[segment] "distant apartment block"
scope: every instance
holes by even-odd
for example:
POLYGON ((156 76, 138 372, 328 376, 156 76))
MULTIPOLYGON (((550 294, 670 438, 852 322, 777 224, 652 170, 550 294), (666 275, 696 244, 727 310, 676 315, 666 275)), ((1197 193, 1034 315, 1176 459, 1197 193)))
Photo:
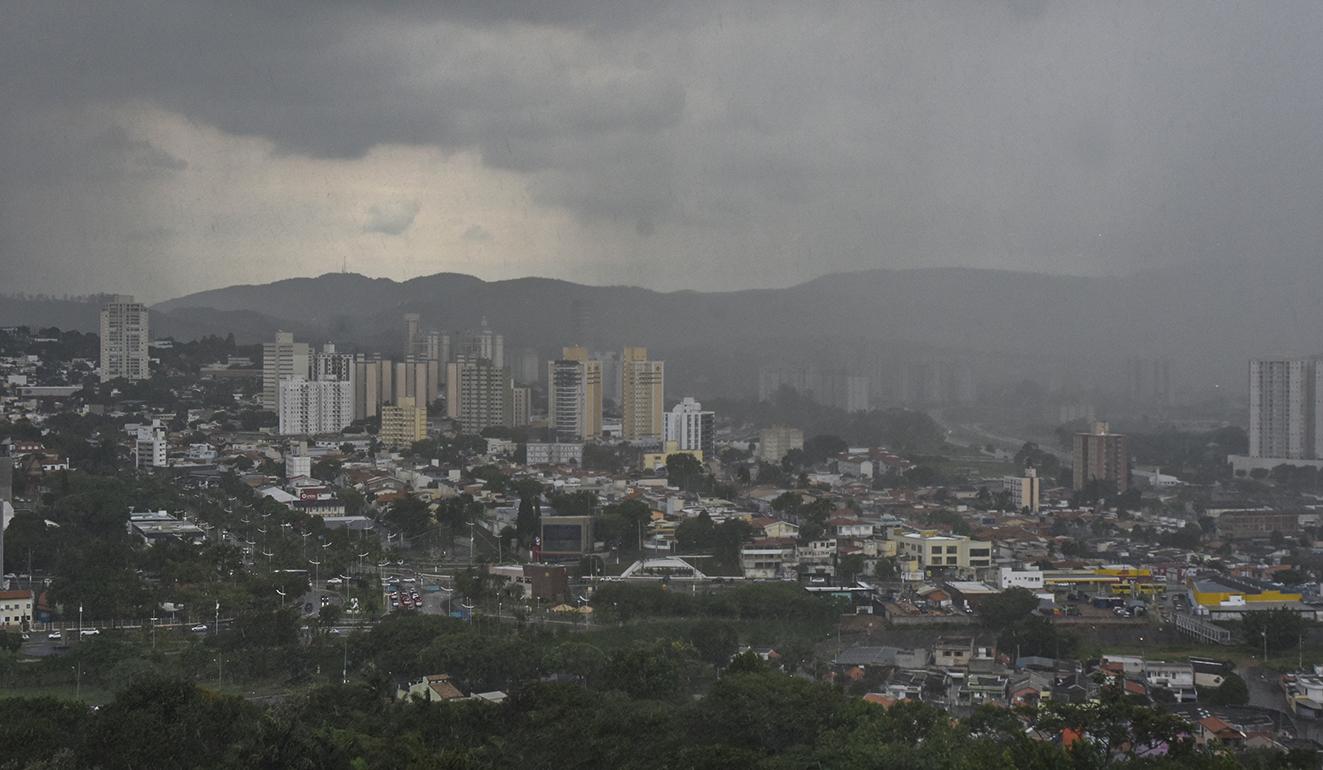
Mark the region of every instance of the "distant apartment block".
POLYGON ((774 426, 760 431, 759 437, 758 454, 759 459, 772 463, 779 463, 790 450, 803 449, 804 438, 802 430, 785 426, 774 426))
POLYGON ((263 389, 262 402, 265 409, 276 411, 279 405, 279 385, 282 380, 293 377, 309 378, 311 370, 311 356, 308 344, 295 342, 292 332, 277 332, 274 342, 263 343, 263 389))
POLYGON ((582 465, 584 444, 575 442, 531 442, 525 445, 526 452, 525 463, 530 466, 545 465, 582 465))
POLYGON ((292 376, 280 381, 278 393, 278 430, 283 435, 307 435, 339 432, 354 420, 353 384, 346 380, 309 380, 304 377, 292 376))
POLYGON ((447 370, 447 416, 457 421, 464 433, 475 434, 490 426, 511 426, 513 422, 513 393, 512 380, 509 370, 497 367, 485 358, 448 364, 447 370))
POLYGON ((1003 478, 1003 489, 1010 494, 1011 508, 1016 511, 1028 510, 1033 513, 1037 513, 1040 508, 1040 481, 1034 468, 1029 467, 1022 476, 1007 476, 1003 478))
POLYGON ((1317 403, 1317 393, 1323 361, 1308 359, 1260 359, 1251 361, 1249 375, 1249 456, 1257 458, 1307 459, 1323 459, 1323 411, 1317 403))
POLYGON ((1094 424, 1090 432, 1075 434, 1073 441, 1073 488, 1078 491, 1083 489, 1091 482, 1098 480, 1108 482, 1118 493, 1130 488, 1130 469, 1127 436, 1111 433, 1107 423, 1099 422, 1094 424))
POLYGON ((512 388, 511 408, 511 427, 523 427, 529 425, 532 419, 532 389, 526 386, 516 386, 512 388))
POLYGON ((715 451, 715 416, 713 411, 703 411, 701 403, 691 397, 686 397, 665 415, 664 442, 674 442, 679 450, 697 450, 702 452, 704 458, 711 458, 715 451))
POLYGON ((646 347, 625 347, 621 363, 621 387, 622 435, 626 440, 659 439, 663 436, 664 362, 648 359, 646 347))
POLYGON ((135 301, 132 296, 118 295, 103 306, 100 312, 100 381, 105 382, 120 378, 132 381, 149 379, 149 314, 146 306, 135 301))
POLYGON ((597 360, 589 358, 587 351, 581 347, 568 347, 563 349, 561 359, 548 362, 548 421, 554 435, 560 441, 579 441, 598 437, 602 431, 602 389, 601 366, 597 360))
POLYGON ((395 448, 407 447, 427 437, 427 410, 425 405, 419 405, 411 398, 402 398, 395 404, 381 407, 381 425, 378 435, 379 440, 388 447, 395 448))

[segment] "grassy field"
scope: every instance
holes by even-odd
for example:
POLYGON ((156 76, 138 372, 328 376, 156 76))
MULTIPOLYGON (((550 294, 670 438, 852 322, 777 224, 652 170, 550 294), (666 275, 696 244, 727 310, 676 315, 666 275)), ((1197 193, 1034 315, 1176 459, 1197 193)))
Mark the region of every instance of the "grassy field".
POLYGON ((61 686, 28 687, 18 688, 0 688, 0 699, 25 698, 37 698, 48 697, 67 700, 79 700, 89 705, 102 705, 113 700, 114 694, 108 690, 86 686, 78 688, 74 683, 61 686))

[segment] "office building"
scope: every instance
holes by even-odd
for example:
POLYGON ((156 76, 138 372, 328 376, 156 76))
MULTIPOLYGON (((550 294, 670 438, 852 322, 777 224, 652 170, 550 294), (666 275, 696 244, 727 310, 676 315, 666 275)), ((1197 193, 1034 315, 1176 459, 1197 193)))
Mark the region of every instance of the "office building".
POLYGON ((1018 511, 1027 510, 1032 513, 1037 513, 1040 508, 1040 480, 1037 476, 1036 468, 1028 467, 1022 476, 1007 476, 1003 478, 1003 489, 1010 494, 1011 510, 1018 511))
POLYGON ((663 436, 664 362, 649 360, 645 347, 625 347, 621 362, 621 381, 622 437, 627 440, 659 439, 663 436))
POLYGON ((307 435, 339 432, 353 421, 354 409, 354 391, 352 383, 347 380, 309 380, 305 377, 292 376, 281 380, 278 392, 278 430, 281 435, 307 435))
POLYGON ((493 426, 509 427, 513 421, 513 387, 509 371, 495 366, 485 358, 451 363, 447 366, 447 416, 458 422, 463 433, 478 434, 485 428, 493 426))
POLYGON ((1249 456, 1253 458, 1279 458, 1285 460, 1323 459, 1323 409, 1318 406, 1320 371, 1323 366, 1323 360, 1301 359, 1259 359, 1250 362, 1249 403, 1249 456))
POLYGON ((992 546, 990 542, 971 540, 968 536, 939 534, 935 532, 912 532, 901 534, 897 539, 897 558, 906 564, 908 572, 930 573, 935 572, 952 572, 988 568, 992 566, 992 546))
POLYGON ((775 426, 760 431, 759 438, 758 455, 759 459, 771 463, 779 463, 790 450, 803 449, 803 433, 800 429, 784 426, 775 426))
POLYGON ((149 343, 149 314, 145 305, 136 302, 132 296, 118 295, 103 306, 100 313, 100 381, 105 382, 120 378, 132 381, 142 380, 150 378, 148 349, 149 343))
POLYGON ((523 427, 530 424, 532 417, 532 393, 531 388, 523 386, 512 387, 512 402, 511 427, 523 427))
POLYGON ((715 453, 715 417, 713 411, 704 411, 700 402, 690 397, 686 397, 666 414, 664 442, 674 442, 679 450, 699 450, 704 458, 712 458, 715 453))
POLYGON ((1110 433, 1106 422, 1097 422, 1090 432, 1075 434, 1073 445, 1073 488, 1078 491, 1083 489, 1092 481, 1104 481, 1117 492, 1123 492, 1130 487, 1130 471, 1127 439, 1125 435, 1110 433))
POLYGON ((276 411, 279 405, 279 385, 282 380, 293 377, 307 378, 311 370, 311 359, 309 347, 306 343, 295 342, 292 333, 280 331, 276 333, 275 342, 263 343, 263 388, 262 403, 265 409, 276 411))
POLYGON ((379 440, 388 447, 395 448, 407 447, 427 437, 427 410, 425 405, 417 405, 412 398, 404 398, 395 404, 383 406, 381 410, 381 425, 378 435, 379 440))
POLYGON ((568 347, 563 349, 561 359, 548 362, 548 422, 554 436, 560 441, 573 441, 597 438, 602 432, 602 385, 600 362, 591 358, 583 347, 568 347))

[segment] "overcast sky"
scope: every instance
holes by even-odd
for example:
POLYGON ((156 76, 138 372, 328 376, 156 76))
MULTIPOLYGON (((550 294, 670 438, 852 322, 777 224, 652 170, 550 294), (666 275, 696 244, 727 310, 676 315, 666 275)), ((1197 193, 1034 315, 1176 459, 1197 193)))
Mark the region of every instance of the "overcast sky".
POLYGON ((217 286, 340 270, 400 278, 451 270, 493 279, 533 275, 666 289, 783 286, 829 272, 880 267, 960 265, 1086 274, 1124 273, 1151 266, 1239 260, 1318 260, 1323 224, 1322 2, 799 2, 511 1, 433 2, 22 2, 7 0, 0 36, 0 291, 133 292, 153 301, 217 286))

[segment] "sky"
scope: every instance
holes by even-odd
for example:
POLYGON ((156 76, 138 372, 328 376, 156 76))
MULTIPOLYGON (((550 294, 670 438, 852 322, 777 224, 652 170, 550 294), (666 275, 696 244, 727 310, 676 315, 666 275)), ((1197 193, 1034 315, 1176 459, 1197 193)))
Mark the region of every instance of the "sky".
POLYGON ((102 3, 0 0, 0 293, 134 293, 153 302, 199 290, 342 270, 397 279, 458 271, 491 280, 538 274, 586 283, 707 290, 786 286, 832 272, 877 268, 964 266, 1089 275, 1260 260, 1308 263, 1323 240, 1322 4, 1315 2, 1065 2, 989 0, 903 2, 487 0, 368 2, 223 0, 102 3))

